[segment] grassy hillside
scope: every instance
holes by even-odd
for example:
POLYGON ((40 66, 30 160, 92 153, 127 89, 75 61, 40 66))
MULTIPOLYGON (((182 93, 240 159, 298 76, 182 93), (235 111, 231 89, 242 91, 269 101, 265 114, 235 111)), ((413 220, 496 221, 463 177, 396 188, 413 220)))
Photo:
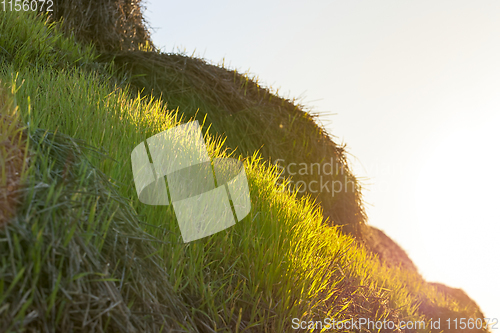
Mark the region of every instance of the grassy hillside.
MULTIPOLYGON (((162 55, 155 52, 110 53, 98 52, 67 37, 47 21, 22 12, 0 12, 1 139, 0 212, 5 212, 0 233, 0 331, 115 332, 293 332, 293 317, 305 321, 331 318, 340 321, 357 320, 424 321, 427 329, 403 329, 404 332, 438 332, 443 329, 429 329, 430 320, 453 318, 482 318, 479 308, 459 293, 451 293, 441 286, 427 284, 415 271, 383 264, 352 236, 331 223, 325 223, 324 208, 314 203, 309 196, 286 190, 287 184, 280 181, 279 168, 267 162, 281 157, 287 161, 323 162, 317 156, 331 156, 339 163, 345 163, 342 150, 314 123, 314 119, 290 101, 283 100, 244 77, 181 55, 162 55), (139 202, 133 184, 130 156, 132 148, 152 135, 195 118, 204 119, 205 139, 211 158, 232 156, 243 160, 248 180, 252 205, 251 213, 235 226, 211 236, 187 244, 183 243, 172 206, 147 206, 139 202), (175 66, 185 65, 190 84, 163 96, 151 97, 149 88, 164 89, 149 78, 130 78, 130 59, 156 59, 165 67, 164 84, 179 85, 178 77, 169 77, 169 60, 175 66), (222 86, 222 90, 204 88, 196 78, 198 72, 222 86), (141 83, 146 90, 138 94, 141 83)), ((329 216, 336 224, 355 225, 352 234, 363 233, 364 218, 358 186, 353 191, 334 200, 329 216)))

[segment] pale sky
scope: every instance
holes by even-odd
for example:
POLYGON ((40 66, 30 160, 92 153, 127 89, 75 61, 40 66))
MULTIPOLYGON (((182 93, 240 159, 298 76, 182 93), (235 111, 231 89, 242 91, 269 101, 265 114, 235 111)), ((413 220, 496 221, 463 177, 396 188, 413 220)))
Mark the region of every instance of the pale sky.
POLYGON ((406 250, 425 278, 463 289, 478 303, 487 317, 500 318, 500 247, 497 242, 500 232, 500 218, 497 212, 500 200, 499 152, 500 136, 500 1, 411 1, 407 0, 353 1, 170 1, 148 0, 146 17, 156 31, 152 34, 155 45, 168 52, 180 49, 216 63, 224 61, 226 65, 259 77, 260 82, 275 89, 284 97, 303 97, 302 102, 318 113, 329 132, 347 145, 354 173, 365 183, 364 196, 370 224, 383 230, 406 250))

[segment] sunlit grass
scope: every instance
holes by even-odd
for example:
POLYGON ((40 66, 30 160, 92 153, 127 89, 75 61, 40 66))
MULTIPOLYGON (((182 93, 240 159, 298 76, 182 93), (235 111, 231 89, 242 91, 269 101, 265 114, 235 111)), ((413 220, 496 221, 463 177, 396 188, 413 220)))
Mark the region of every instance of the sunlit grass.
MULTIPOLYGON (((176 329, 188 331, 275 332, 292 331, 292 317, 307 320, 366 318, 374 320, 431 320, 417 311, 420 302, 429 302, 450 311, 447 315, 472 317, 476 314, 427 285, 417 274, 396 268, 388 268, 370 255, 350 237, 323 223, 322 212, 311 200, 286 191, 284 184, 278 185, 278 171, 257 156, 237 156, 243 160, 249 184, 252 206, 250 214, 235 226, 211 236, 187 244, 183 243, 172 206, 146 206, 137 200, 129 155, 135 146, 155 134, 190 120, 180 110, 169 110, 163 101, 132 94, 126 87, 109 78, 112 69, 93 65, 91 52, 62 37, 52 28, 27 16, 21 19, 2 13, 1 34, 11 33, 4 47, 12 58, 2 61, 0 80, 14 89, 11 97, 17 101, 21 125, 25 124, 34 157, 26 171, 29 176, 24 191, 25 201, 12 223, 0 231, 2 258, 0 270, 0 319, 5 330, 18 331, 22 327, 58 330, 97 327, 96 331, 136 329, 140 331, 176 329), (43 43, 33 43, 28 31, 33 31, 43 43), (18 31, 14 27, 16 22, 23 22, 18 31)), ((207 134, 205 140, 210 156, 216 158, 229 156, 222 136, 207 134)), ((186 99, 184 108, 196 109, 198 101, 186 99)))

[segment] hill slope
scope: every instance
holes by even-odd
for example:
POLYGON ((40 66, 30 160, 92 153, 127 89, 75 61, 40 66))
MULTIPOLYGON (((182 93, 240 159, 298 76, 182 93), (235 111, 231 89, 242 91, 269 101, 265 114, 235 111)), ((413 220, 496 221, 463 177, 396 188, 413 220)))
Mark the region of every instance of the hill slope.
MULTIPOLYGON (((210 79, 233 91, 234 95, 221 94, 217 89, 205 89, 195 84, 196 73, 191 73, 190 84, 168 100, 149 98, 149 90, 138 95, 127 87, 128 79, 107 62, 113 58, 124 69, 130 65, 127 57, 167 58, 199 64, 199 60, 179 56, 137 53, 103 53, 99 59, 92 49, 63 36, 57 28, 29 14, 2 12, 0 79, 5 87, 2 91, 2 119, 12 119, 13 126, 2 127, 3 138, 30 154, 20 171, 20 189, 7 188, 6 169, 2 167, 2 197, 19 198, 20 204, 0 232, 2 259, 0 271, 0 330, 5 331, 164 331, 173 330, 191 332, 236 331, 269 332, 294 331, 291 320, 353 320, 424 321, 428 329, 404 329, 428 333, 430 318, 482 318, 478 306, 437 286, 427 284, 415 271, 384 265, 352 237, 326 221, 321 208, 313 204, 307 195, 298 196, 279 183, 279 169, 252 153, 259 149, 265 158, 321 164, 316 156, 331 156, 336 163, 343 163, 342 150, 298 107, 264 90, 246 88, 237 81, 234 88, 227 83, 228 73, 239 80, 243 76, 212 67, 203 72, 217 73, 210 79), (170 207, 146 206, 137 201, 129 159, 131 149, 150 136, 189 120, 198 110, 205 121, 205 137, 211 158, 224 157, 231 153, 245 162, 252 203, 250 215, 233 227, 206 238, 187 244, 182 243, 174 212, 170 207), (244 103, 247 96, 251 100, 239 110, 232 111, 229 105, 244 103), (226 109, 217 101, 229 101, 226 109)), ((335 197, 332 221, 354 221, 351 232, 362 236, 365 219, 360 202, 358 186, 349 195, 335 197)), ((2 150, 2 161, 10 161, 15 150, 2 150)), ((345 166, 347 181, 354 178, 345 166)), ((145 83, 144 87, 154 87, 154 82, 145 83)))

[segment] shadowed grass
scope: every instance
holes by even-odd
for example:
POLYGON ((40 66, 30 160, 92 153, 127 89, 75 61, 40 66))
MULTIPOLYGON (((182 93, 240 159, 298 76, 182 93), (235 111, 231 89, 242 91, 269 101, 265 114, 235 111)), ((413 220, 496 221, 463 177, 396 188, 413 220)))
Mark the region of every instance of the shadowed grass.
POLYGON ((63 135, 36 129, 29 136, 31 154, 29 166, 24 168, 30 179, 16 192, 24 198, 24 205, 0 232, 0 250, 2 254, 0 281, 0 328, 1 332, 26 330, 71 331, 78 329, 93 330, 97 332, 118 331, 133 332, 169 330, 173 329, 191 331, 197 330, 184 303, 174 291, 153 245, 156 240, 139 228, 138 219, 128 205, 100 171, 92 167, 84 156, 84 152, 91 153, 102 159, 102 154, 79 141, 63 135))
MULTIPOLYGON (((44 56, 43 50, 35 49, 26 54, 28 40, 12 36, 11 57, 36 61, 32 66, 22 66, 17 62, 3 61, 0 70, 0 78, 14 89, 22 123, 27 125, 26 132, 34 157, 26 171, 29 181, 23 188, 23 205, 0 233, 1 258, 0 275, 0 320, 3 329, 13 331, 137 331, 159 332, 171 329, 188 332, 292 332, 292 318, 308 320, 366 318, 373 320, 430 320, 434 313, 423 309, 447 308, 446 316, 470 318, 480 317, 476 309, 447 296, 438 289, 425 283, 416 273, 384 266, 355 242, 352 237, 340 233, 338 228, 324 224, 322 210, 306 196, 300 197, 285 190, 286 184, 279 184, 279 169, 266 163, 256 154, 235 156, 244 160, 252 204, 251 213, 235 226, 211 236, 187 244, 183 243, 172 207, 144 205, 137 200, 129 157, 133 148, 148 137, 192 119, 183 115, 183 105, 177 110, 168 110, 163 101, 132 94, 127 87, 118 85, 86 66, 75 66, 74 61, 63 65, 44 56)), ((205 141, 211 158, 226 157, 235 152, 224 149, 225 138, 206 130, 205 141)), ((24 20, 34 25, 44 25, 27 15, 24 20)), ((192 109, 199 100, 195 99, 185 105, 192 109)), ((51 44, 50 30, 46 30, 46 42, 51 44)), ((206 129, 210 127, 207 114, 206 129)))
POLYGON ((20 13, 16 12, 7 11, 2 13, 2 19, 0 22, 0 30, 2 31, 0 53, 0 62, 4 64, 13 64, 19 68, 40 66, 47 65, 58 67, 63 67, 69 64, 79 66, 85 66, 92 62, 96 55, 93 49, 89 47, 83 47, 76 43, 74 38, 65 38, 60 30, 56 29, 57 23, 49 23, 49 19, 46 15, 42 15, 39 19, 35 21, 35 13, 31 12, 24 12, 20 13))

